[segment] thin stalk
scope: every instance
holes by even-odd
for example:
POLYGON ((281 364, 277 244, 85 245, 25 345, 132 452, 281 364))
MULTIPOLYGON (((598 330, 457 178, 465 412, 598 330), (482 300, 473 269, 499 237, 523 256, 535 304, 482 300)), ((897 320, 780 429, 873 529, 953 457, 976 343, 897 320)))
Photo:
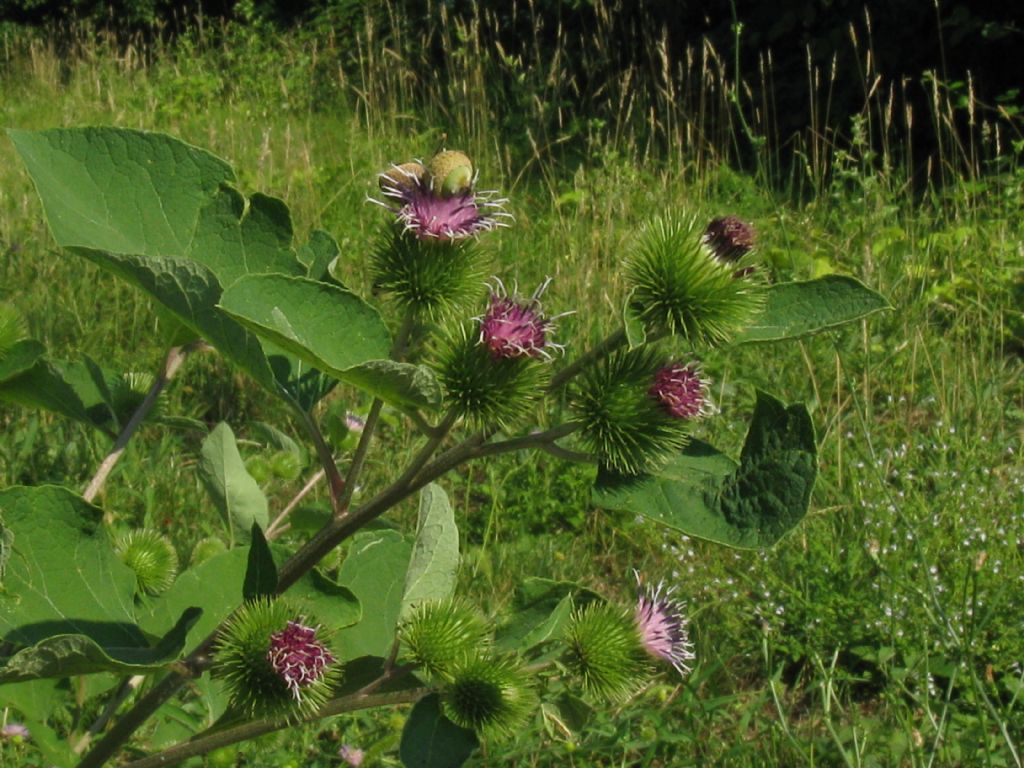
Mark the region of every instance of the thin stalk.
POLYGON ((583 368, 610 353, 623 344, 626 340, 625 328, 621 328, 607 337, 553 376, 548 388, 549 393, 555 391, 580 372, 583 368))
POLYGON ((345 488, 340 501, 340 513, 343 514, 348 508, 359 476, 364 466, 370 444, 378 422, 380 413, 384 402, 378 398, 372 402, 357 446, 345 478, 345 488))
POLYGON ((287 504, 278 515, 270 524, 267 529, 265 535, 268 540, 275 538, 279 533, 283 532, 286 518, 325 476, 325 470, 322 468, 315 473, 287 504))
POLYGON ((335 515, 342 514, 341 500, 345 493, 345 482, 341 475, 331 449, 324 438, 312 415, 303 408, 294 399, 286 395, 286 399, 290 402, 298 414, 300 419, 316 449, 318 457, 327 477, 332 509, 335 515))
POLYGON ((177 372, 189 354, 205 345, 201 340, 187 345, 169 349, 161 369, 142 402, 135 411, 118 436, 111 450, 100 465, 83 494, 85 500, 91 502, 96 498, 107 479, 126 449, 128 443, 157 403, 160 394, 177 372))
POLYGON ((154 755, 127 763, 123 768, 154 768, 173 765, 190 757, 204 754, 219 748, 250 739, 275 731, 347 712, 414 702, 430 692, 428 688, 417 688, 412 690, 375 694, 358 692, 352 695, 331 700, 313 715, 299 719, 285 717, 261 719, 199 737, 154 755))
MULTIPOLYGON (((345 478, 345 486, 335 513, 335 519, 342 517, 348 509, 359 477, 362 471, 383 405, 382 399, 375 398, 370 407, 362 433, 345 478)), ((405 357, 415 320, 414 313, 410 310, 405 315, 392 347, 391 356, 393 360, 400 361, 405 357)))

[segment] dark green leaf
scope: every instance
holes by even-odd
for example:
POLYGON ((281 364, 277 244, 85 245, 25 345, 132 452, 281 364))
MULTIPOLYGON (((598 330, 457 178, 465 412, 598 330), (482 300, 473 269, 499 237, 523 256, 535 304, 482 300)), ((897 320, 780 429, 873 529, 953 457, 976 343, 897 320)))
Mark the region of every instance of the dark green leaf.
POLYGON ((60 366, 45 359, 39 359, 31 368, 0 383, 0 400, 17 404, 24 407, 47 410, 92 426, 97 426, 97 422, 79 393, 66 379, 64 372, 60 366))
POLYGON ((185 610, 174 625, 156 646, 138 645, 124 647, 102 646, 91 637, 84 634, 59 634, 46 638, 6 659, 0 670, 0 682, 14 682, 44 678, 58 678, 107 671, 130 675, 159 670, 180 656, 188 631, 196 622, 201 612, 197 607, 185 610))
POLYGON ((45 348, 40 342, 29 339, 25 339, 16 342, 0 355, 0 383, 30 369, 45 352, 45 348))
POLYGON ((857 320, 879 311, 892 308, 886 299, 854 278, 835 274, 808 281, 774 284, 766 289, 767 300, 763 312, 732 341, 737 344, 741 343, 798 338, 816 333, 857 320))
POLYGON ((278 575, 276 565, 262 529, 258 523, 253 522, 250 531, 251 546, 248 553, 247 568, 243 584, 243 596, 245 600, 251 600, 257 597, 268 596, 275 594, 278 582, 278 575))
POLYGON ((626 477, 601 470, 594 491, 594 503, 605 508, 636 512, 697 537, 740 548, 769 547, 805 517, 816 473, 816 445, 810 416, 801 404, 786 406, 766 393, 760 392, 739 464, 704 443, 694 441, 657 473, 626 477))
POLYGON ((169 257, 143 257, 110 253, 68 246, 71 251, 84 257, 141 289, 159 303, 180 322, 208 341, 270 391, 277 392, 277 383, 258 338, 216 307, 222 292, 222 285, 208 268, 192 260, 169 257))
POLYGON ((350 292, 335 285, 302 278, 291 278, 282 275, 264 274, 242 278, 225 290, 219 306, 244 326, 312 367, 359 387, 395 405, 415 407, 435 407, 440 401, 440 389, 427 368, 387 360, 392 344, 386 326, 375 309, 350 292))
POLYGON ((475 733, 456 725, 446 718, 441 710, 439 697, 434 693, 420 700, 414 707, 406 723, 402 734, 399 753, 404 768, 460 768, 479 745, 475 733))
POLYGON ((298 249, 298 258, 307 268, 306 276, 314 280, 325 282, 333 282, 342 288, 346 287, 332 275, 329 268, 332 263, 340 253, 339 246, 331 234, 323 230, 317 229, 310 232, 309 241, 298 249))
POLYGON ((0 667, 0 681, 19 681, 44 676, 62 676, 108 670, 132 673, 158 667, 177 657, 189 626, 197 619, 193 612, 175 613, 162 635, 163 639, 154 647, 135 623, 134 608, 135 575, 115 554, 103 528, 101 511, 66 489, 54 485, 30 488, 16 487, 0 491, 0 519, 3 525, 7 564, 0 596, 0 643, 10 643, 17 651, 0 667))

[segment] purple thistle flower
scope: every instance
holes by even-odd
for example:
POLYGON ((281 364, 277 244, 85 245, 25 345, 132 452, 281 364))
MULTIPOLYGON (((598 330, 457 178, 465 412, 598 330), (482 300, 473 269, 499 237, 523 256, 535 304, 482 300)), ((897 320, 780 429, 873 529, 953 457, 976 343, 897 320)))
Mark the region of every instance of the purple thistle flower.
POLYGON ((288 621, 286 628, 271 635, 267 659, 274 671, 285 683, 297 701, 301 701, 301 689, 322 679, 326 668, 336 660, 323 644, 316 640, 316 628, 307 627, 296 621, 288 621))
POLYGON ((346 744, 339 749, 339 755, 343 761, 354 768, 361 766, 365 758, 365 754, 363 750, 346 744))
POLYGON ((529 300, 524 300, 515 292, 509 297, 501 282, 496 280, 497 286, 492 292, 487 312, 480 320, 480 342, 488 347, 495 358, 532 357, 550 357, 549 348, 561 350, 562 346, 551 341, 549 337, 555 328, 553 320, 571 313, 565 313, 552 318, 546 317, 541 309, 540 298, 551 281, 549 277, 538 288, 529 300))
POLYGON ((701 375, 699 367, 695 364, 672 363, 661 368, 656 374, 648 393, 662 404, 670 415, 679 419, 693 419, 706 414, 709 410, 708 383, 701 375))
POLYGON ((696 658, 688 634, 688 620, 685 616, 683 602, 671 597, 674 587, 666 587, 662 581, 656 587, 644 586, 638 573, 634 571, 638 584, 638 596, 635 615, 643 646, 650 655, 668 662, 683 676, 692 670, 688 663, 696 658))
POLYGON ((756 233, 752 225, 732 215, 716 218, 707 225, 704 236, 704 241, 712 250, 716 258, 725 263, 735 263, 752 250, 755 243, 756 233))
POLYGON ((7 739, 28 739, 31 733, 26 725, 18 723, 8 723, 0 727, 0 738, 7 739))
POLYGON ((379 175, 379 184, 385 200, 368 199, 392 212, 405 231, 419 238, 444 242, 458 241, 501 226, 507 226, 504 219, 512 217, 502 208, 508 200, 494 197, 498 193, 491 191, 475 191, 472 184, 467 191, 448 196, 433 191, 421 164, 416 164, 393 165, 390 170, 379 175))

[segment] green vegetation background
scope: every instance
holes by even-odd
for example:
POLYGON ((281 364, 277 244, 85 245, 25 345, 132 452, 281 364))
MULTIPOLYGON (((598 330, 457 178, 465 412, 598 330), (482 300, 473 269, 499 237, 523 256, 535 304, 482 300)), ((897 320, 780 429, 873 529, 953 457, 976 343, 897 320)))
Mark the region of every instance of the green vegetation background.
MULTIPOLYGON (((387 163, 429 154, 442 139, 473 154, 484 186, 503 190, 517 223, 492 239, 497 275, 526 287, 554 276, 546 301, 553 311, 578 310, 561 325, 571 351, 609 331, 623 298, 618 273, 633 234, 646 217, 667 210, 738 214, 756 222, 764 261, 780 280, 847 272, 885 294, 897 309, 852 330, 705 360, 721 415, 705 427, 715 443, 737 449, 756 386, 809 404, 820 436, 822 471, 807 522, 769 553, 731 552, 595 509, 587 501, 591 471, 546 457, 514 456, 474 467, 446 481, 465 538, 461 588, 488 611, 500 614, 523 575, 576 578, 607 594, 629 595, 633 567, 676 584, 690 606, 700 666, 685 682, 667 675, 642 695, 574 730, 539 714, 534 731, 479 758, 478 765, 877 765, 1020 765, 1024 728, 1024 365, 1023 135, 1012 105, 982 100, 970 84, 916 83, 934 96, 922 110, 903 84, 881 77, 864 28, 844 45, 859 68, 836 73, 809 65, 811 120, 796 136, 785 132, 773 102, 770 62, 737 71, 740 49, 676 49, 654 37, 655 71, 627 61, 589 87, 574 75, 579 66, 605 72, 616 43, 609 26, 587 30, 587 44, 529 3, 515 4, 534 34, 512 53, 496 42, 502 19, 485 11, 457 13, 440 4, 414 23, 383 3, 348 26, 323 19, 285 33, 242 3, 239 21, 190 27, 172 42, 104 34, 79 24, 54 35, 5 26, 0 34, 0 124, 19 128, 111 124, 167 131, 228 158, 247 191, 264 190, 289 202, 300 237, 316 225, 330 230, 342 246, 348 283, 369 292, 365 259, 382 214, 364 201, 387 163), (862 106, 840 121, 830 111, 829 80, 855 81, 862 106), (930 123, 933 139, 919 147, 914 126, 930 123)), ((8 143, 0 141, 0 301, 16 307, 57 358, 89 354, 113 370, 154 371, 162 360, 160 322, 146 301, 114 279, 54 248, 32 188, 8 143)), ((218 524, 194 473, 199 434, 150 426, 134 441, 100 500, 121 527, 150 525, 170 533, 183 560, 218 524)), ((192 359, 169 392, 164 412, 233 424, 250 467, 280 508, 313 471, 283 460, 252 423, 280 417, 255 387, 210 355, 192 359)), ((105 440, 59 418, 0 406, 0 483, 85 485, 109 446, 105 440)), ((211 764, 336 766, 341 742, 369 749, 368 764, 395 765, 399 712, 339 719, 208 758, 211 764)), ((410 447, 396 419, 372 460, 371 485, 410 447)), ((30 745, 0 744, 2 764, 35 766, 30 745)), ((339 391, 334 408, 366 407, 352 392, 339 391)))

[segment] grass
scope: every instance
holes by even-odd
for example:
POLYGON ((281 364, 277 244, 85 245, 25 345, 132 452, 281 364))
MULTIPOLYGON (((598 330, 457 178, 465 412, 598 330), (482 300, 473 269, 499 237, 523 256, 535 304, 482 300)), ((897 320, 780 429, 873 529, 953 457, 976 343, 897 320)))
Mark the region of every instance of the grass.
MULTIPOLYGON (((649 215, 676 207, 711 214, 734 212, 756 221, 762 255, 779 278, 803 278, 832 271, 856 275, 888 297, 896 310, 849 329, 786 346, 745 348, 705 359, 722 415, 707 425, 709 439, 736 451, 758 386, 809 405, 819 434, 821 471, 808 520, 770 552, 729 551, 589 506, 590 469, 518 454, 464 470, 446 482, 466 539, 461 588, 489 612, 500 613, 526 575, 575 579, 611 596, 629 594, 632 567, 669 578, 689 601, 700 666, 683 684, 666 675, 641 695, 568 731, 542 712, 530 736, 488 749, 479 765, 718 765, 895 766, 1020 765, 1024 739, 1024 473, 1024 367, 1021 363, 1024 178, 1012 150, 1013 122, 963 135, 953 131, 959 109, 936 82, 934 122, 945 130, 941 153, 919 158, 900 136, 899 86, 881 85, 853 126, 816 125, 802 137, 794 165, 785 167, 768 111, 758 109, 714 50, 666 58, 660 81, 624 71, 600 97, 582 99, 538 40, 511 59, 487 47, 488 16, 451 18, 442 4, 418 31, 384 12, 347 41, 321 35, 278 39, 257 24, 194 34, 173 46, 122 46, 80 31, 67 55, 41 39, 5 32, 0 61, 0 123, 22 129, 100 123, 168 131, 231 160, 246 191, 262 190, 287 200, 300 238, 313 226, 327 227, 341 243, 349 284, 369 289, 365 255, 380 214, 363 200, 386 163, 431 152, 443 131, 475 155, 485 184, 508 193, 517 224, 493 239, 496 271, 526 287, 553 275, 546 306, 579 311, 560 325, 572 351, 610 330, 624 297, 618 272, 633 234, 649 215), (736 147, 753 136, 763 140, 755 163, 740 173, 736 147), (442 69, 424 69, 430 40, 445 53, 442 69), (917 166, 928 168, 927 184, 910 187, 917 166)), ((88 354, 115 370, 155 369, 162 356, 162 325, 145 300, 112 278, 53 248, 32 189, 8 142, 0 142, 0 301, 14 305, 57 359, 88 354)), ((194 473, 200 435, 148 426, 136 439, 100 499, 116 526, 152 525, 170 533, 183 559, 219 525, 194 473)), ((0 482, 85 485, 110 444, 54 416, 1 406, 0 482)), ((355 716, 301 732, 280 734, 208 758, 209 765, 336 765, 340 742, 361 744, 376 764, 395 765, 400 711, 355 716)), ((212 356, 194 357, 168 394, 167 411, 236 427, 280 416, 258 390, 212 356)), ((397 419, 386 426, 391 448, 371 454, 368 484, 382 479, 408 442, 397 419)), ((282 506, 305 479, 263 474, 273 510, 282 506)), ((242 448, 251 464, 270 464, 276 449, 253 431, 242 448)), ((0 743, 4 764, 35 765, 28 747, 0 743)), ((343 406, 366 407, 354 393, 342 392, 343 406)))

